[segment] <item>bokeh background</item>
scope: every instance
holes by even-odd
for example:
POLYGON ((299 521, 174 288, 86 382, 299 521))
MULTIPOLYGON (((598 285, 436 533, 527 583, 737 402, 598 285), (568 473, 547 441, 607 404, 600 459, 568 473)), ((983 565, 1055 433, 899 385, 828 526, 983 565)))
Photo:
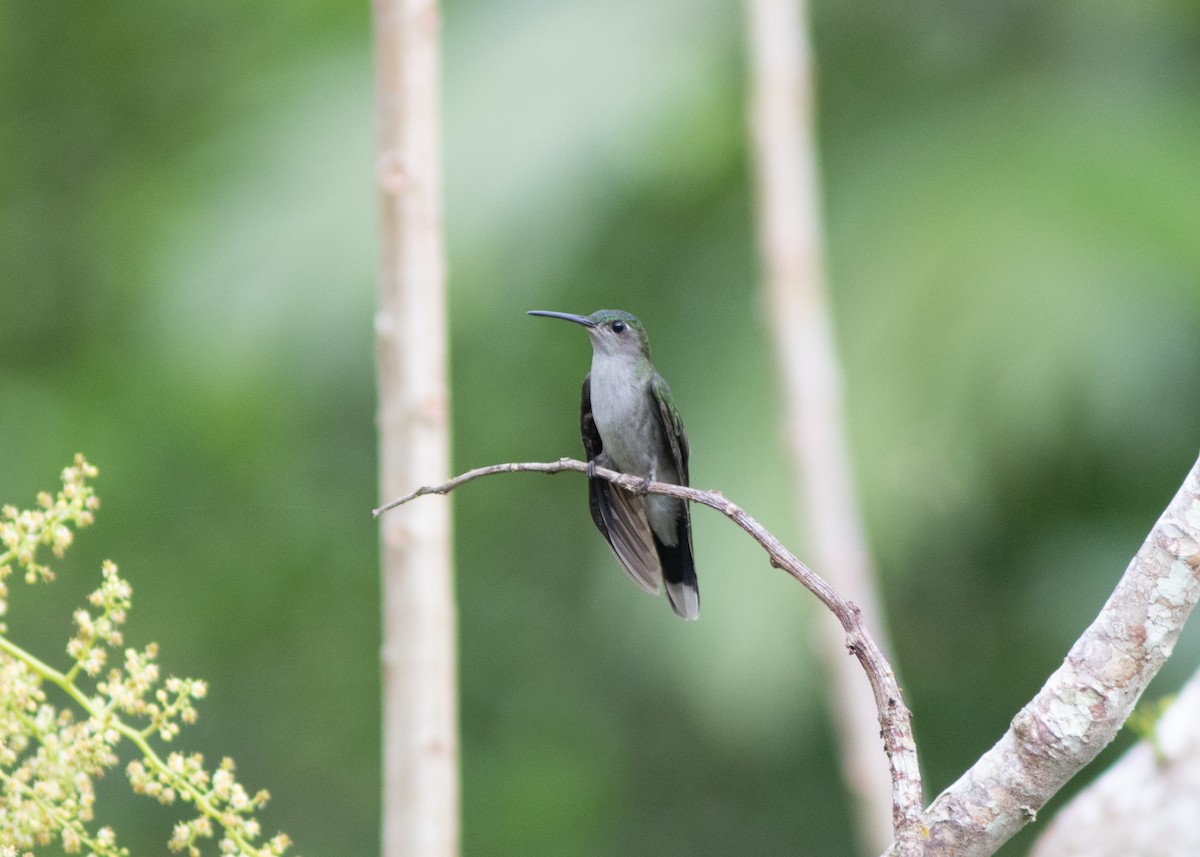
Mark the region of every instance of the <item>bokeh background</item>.
MULTIPOLYGON (((61 564, 56 585, 13 592, 11 633, 47 659, 61 658, 73 607, 96 583, 101 558, 112 557, 136 586, 129 642, 159 641, 167 669, 209 679, 212 693, 179 746, 237 758, 246 784, 273 791, 263 826, 289 831, 302 855, 378 853, 378 594, 372 321, 376 256, 369 4, 339 0, 77 3, 0 0, 0 501, 28 504, 80 450, 101 468, 102 513, 61 564)), ((1200 7, 1186 0, 1127 3, 843 0, 813 6, 830 279, 859 485, 931 797, 996 740, 1098 608, 1197 454, 1200 416, 1200 7)), ((445 0, 445 138, 456 468, 578 454, 577 391, 591 353, 580 330, 522 315, 528 309, 628 308, 642 317, 690 429, 695 485, 723 490, 804 554, 781 456, 779 413, 758 296, 745 137, 746 66, 739 4, 688 0, 445 0)), ((627 582, 589 521, 582 479, 511 475, 473 484, 452 497, 456 517, 461 649, 465 855, 850 855, 855 852, 810 631, 826 617, 727 522, 703 509, 693 519, 705 603, 702 622, 685 624, 627 582)), ((101 812, 136 854, 162 853, 174 813, 131 794, 119 773, 102 783, 101 812)), ((1200 660, 1193 627, 1150 694, 1171 692, 1200 660)), ((1001 853, 1023 854, 1028 832, 1001 853)))

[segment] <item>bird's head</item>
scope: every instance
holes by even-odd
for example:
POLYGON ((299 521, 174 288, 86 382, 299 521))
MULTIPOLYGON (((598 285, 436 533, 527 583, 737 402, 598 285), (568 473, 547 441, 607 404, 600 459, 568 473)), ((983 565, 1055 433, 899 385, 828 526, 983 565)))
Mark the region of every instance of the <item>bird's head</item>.
POLYGON ((649 356, 650 350, 644 328, 639 320, 630 313, 618 310, 599 310, 587 316, 547 311, 528 311, 530 315, 564 319, 584 326, 587 330, 595 352, 600 355, 635 359, 649 356))

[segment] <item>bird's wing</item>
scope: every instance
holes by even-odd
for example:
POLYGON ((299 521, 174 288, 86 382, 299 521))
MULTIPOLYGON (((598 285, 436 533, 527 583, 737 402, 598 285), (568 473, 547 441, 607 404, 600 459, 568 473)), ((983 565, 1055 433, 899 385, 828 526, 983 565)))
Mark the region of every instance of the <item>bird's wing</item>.
MULTIPOLYGON (((668 600, 676 613, 684 619, 697 619, 699 611, 698 583, 694 565, 689 503, 679 502, 680 510, 676 522, 676 541, 672 546, 658 541, 656 545, 668 600)), ((657 404, 661 428, 671 450, 679 477, 679 485, 689 485, 688 460, 690 451, 687 435, 664 379, 655 372, 651 380, 651 390, 657 404)))
POLYGON ((659 559, 641 499, 635 495, 604 480, 594 479, 592 485, 605 526, 604 533, 614 553, 629 576, 642 588, 652 594, 657 594, 662 573, 659 559))
MULTIPOLYGON (((607 541, 626 572, 641 587, 654 595, 658 592, 661 570, 650 527, 640 498, 603 479, 589 479, 589 507, 594 523, 607 541)), ((591 408, 590 375, 583 382, 581 406, 581 433, 587 459, 605 467, 610 465, 604 452, 602 440, 595 425, 591 408)))
POLYGON ((651 382, 651 389, 659 411, 663 433, 671 449, 675 465, 680 477, 680 485, 689 486, 688 462, 690 450, 686 432, 677 410, 673 404, 669 389, 661 375, 654 373, 651 382))
MULTIPOLYGON (((580 426, 586 460, 590 462, 599 459, 603 452, 603 443, 595 424, 592 412, 590 392, 590 372, 584 379, 581 394, 581 409, 580 426)), ((589 507, 594 523, 607 540, 611 541, 601 512, 596 489, 601 480, 589 479, 589 507)))

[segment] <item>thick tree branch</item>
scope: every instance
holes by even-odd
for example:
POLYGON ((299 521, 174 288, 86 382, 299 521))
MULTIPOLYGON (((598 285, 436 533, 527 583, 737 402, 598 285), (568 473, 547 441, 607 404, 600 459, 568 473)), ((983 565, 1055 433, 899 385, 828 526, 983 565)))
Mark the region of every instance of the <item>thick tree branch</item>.
POLYGON ((1116 735, 1143 691, 1170 654, 1186 620, 1200 596, 1200 465, 1198 461, 1138 552, 1102 610, 1036 696, 1014 717, 1010 730, 959 779, 935 800, 922 818, 930 837, 924 854, 960 857, 981 857, 992 854, 1019 829, 1029 822, 1067 780, 1092 760, 1116 735))
POLYGON ((1139 742, 1093 783, 1073 798, 1056 816, 1037 841, 1029 857, 1130 857, 1134 855, 1154 855, 1158 857, 1192 857, 1200 853, 1200 826, 1197 822, 1197 796, 1200 792, 1200 672, 1196 672, 1155 726, 1153 739, 1139 742))
MULTIPOLYGON (((656 482, 645 483, 639 478, 597 467, 594 475, 632 491, 666 495, 713 508, 732 520, 765 549, 773 566, 780 568, 796 579, 818 598, 836 617, 845 631, 847 648, 858 660, 867 674, 873 693, 884 746, 891 768, 894 831, 900 854, 919 854, 921 837, 920 818, 922 797, 918 759, 911 728, 911 714, 906 706, 890 664, 866 628, 860 608, 842 598, 832 587, 789 552, 767 529, 721 493, 656 482)), ((587 473, 588 464, 564 457, 555 463, 507 463, 478 468, 439 485, 423 487, 373 511, 376 516, 421 496, 429 494, 445 494, 466 483, 485 476, 509 472, 535 472, 551 474, 568 471, 587 473)))

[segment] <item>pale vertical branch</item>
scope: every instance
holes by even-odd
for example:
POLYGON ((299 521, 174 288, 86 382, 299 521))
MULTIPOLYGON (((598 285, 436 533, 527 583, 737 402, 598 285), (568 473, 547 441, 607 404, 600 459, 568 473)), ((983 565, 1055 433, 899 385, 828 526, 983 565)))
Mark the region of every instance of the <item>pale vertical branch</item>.
MULTIPOLYGON (((376 324, 379 385, 380 483, 382 497, 393 496, 408 485, 441 480, 449 470, 446 301, 441 202, 439 105, 439 10, 435 0, 373 0, 377 101, 381 235, 380 297, 376 324)), ((459 805, 455 630, 448 504, 413 506, 381 520, 383 619, 383 795, 382 852, 385 857, 454 857, 459 851, 459 805)))
MULTIPOLYGON (((845 440, 840 378, 824 284, 816 150, 813 123, 813 65, 802 0, 747 0, 749 47, 752 60, 752 140, 756 171, 759 237, 768 319, 779 369, 786 420, 786 438, 796 469, 796 484, 814 564, 843 595, 862 609, 866 622, 886 652, 890 647, 874 590, 873 572, 859 515, 845 440)), ((844 772, 855 800, 861 846, 876 854, 891 841, 892 796, 869 687, 846 654, 844 637, 839 627, 823 620, 820 633, 823 652, 831 679, 844 772)))

